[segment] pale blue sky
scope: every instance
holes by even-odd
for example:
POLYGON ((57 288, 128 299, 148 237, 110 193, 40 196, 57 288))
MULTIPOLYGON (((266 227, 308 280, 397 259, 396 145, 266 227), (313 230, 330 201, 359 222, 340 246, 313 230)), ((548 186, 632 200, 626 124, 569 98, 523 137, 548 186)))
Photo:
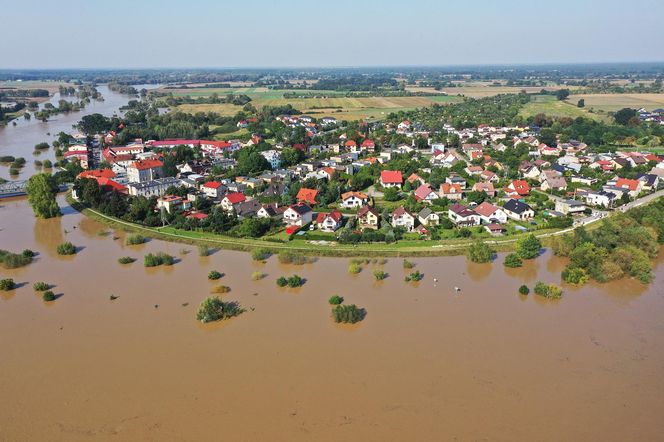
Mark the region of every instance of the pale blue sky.
POLYGON ((205 0, 117 0, 106 2, 90 0, 0 0, 1 33, 4 41, 0 47, 0 68, 61 68, 142 67, 262 67, 432 65, 642 61, 664 61, 664 51, 660 31, 664 16, 664 0, 642 0, 638 2, 611 0, 556 0, 543 2, 519 0, 492 1, 484 0, 451 1, 447 0, 359 0, 303 1, 251 0, 247 1, 205 0))

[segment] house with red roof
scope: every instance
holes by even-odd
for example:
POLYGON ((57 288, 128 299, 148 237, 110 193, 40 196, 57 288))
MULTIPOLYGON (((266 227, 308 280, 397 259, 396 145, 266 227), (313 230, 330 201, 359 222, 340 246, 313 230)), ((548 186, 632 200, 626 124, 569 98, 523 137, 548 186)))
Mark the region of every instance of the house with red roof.
POLYGON ((81 172, 77 177, 80 178, 87 178, 96 179, 103 178, 112 179, 116 177, 116 173, 110 169, 104 168, 106 169, 101 169, 89 170, 81 172))
POLYGON ((207 214, 199 212, 194 212, 196 213, 190 213, 190 214, 186 216, 186 218, 195 219, 199 221, 206 219, 208 216, 207 214))
POLYGON ((343 216, 341 212, 336 209, 328 213, 318 213, 316 219, 316 224, 321 231, 328 232, 333 232, 340 228, 342 225, 343 216))
POLYGON ((397 171, 383 170, 380 176, 380 184, 385 188, 394 187, 401 188, 403 181, 403 179, 401 171, 397 171))
POLYGON ((426 183, 424 179, 420 177, 417 173, 412 173, 407 179, 407 181, 411 184, 417 183, 421 185, 426 183))
POLYGON ((164 208, 169 214, 172 213, 180 212, 190 209, 192 204, 189 200, 176 195, 164 195, 159 197, 157 201, 157 208, 159 209, 164 208))
POLYGON ((473 191, 482 192, 486 193, 488 197, 494 197, 496 193, 493 183, 489 182, 479 182, 475 184, 474 185, 472 189, 473 191))
POLYGON ((296 196, 296 200, 301 203, 306 203, 310 205, 316 205, 316 198, 318 193, 318 189, 301 188, 298 192, 296 196))
POLYGON ((239 192, 232 192, 225 195, 221 201, 221 205, 222 209, 228 212, 232 212, 237 205, 245 201, 246 201, 246 197, 243 193, 239 192))
POLYGON ((480 216, 473 210, 462 204, 456 203, 451 205, 448 209, 448 217, 455 225, 463 227, 473 226, 480 225, 481 221, 480 216))
POLYGON ((225 191, 225 187, 222 183, 215 181, 209 181, 200 186, 201 191, 208 197, 214 199, 220 198, 225 191))
POLYGON ((496 223, 506 223, 508 218, 508 217, 504 210, 498 206, 492 204, 486 201, 479 205, 474 208, 474 210, 480 217, 481 221, 487 224, 496 223))
POLYGON ((441 183, 439 193, 439 198, 446 198, 452 201, 461 200, 463 197, 463 190, 460 184, 453 184, 445 182, 446 183, 441 183))
POLYGON ((108 192, 113 191, 125 194, 129 193, 127 187, 111 179, 105 177, 97 178, 97 181, 103 192, 108 192))
POLYGON ((365 150, 369 152, 374 152, 375 150, 375 144, 373 140, 369 139, 366 139, 362 142, 360 150, 363 151, 365 150))
POLYGON ((523 180, 514 180, 506 187, 505 191, 509 196, 514 197, 524 197, 529 195, 530 191, 530 187, 527 181, 523 180))
POLYGON ((641 192, 642 188, 642 182, 638 180, 622 178, 619 178, 616 182, 615 187, 626 190, 632 198, 636 197, 641 192))
POLYGON ((157 179, 163 177, 163 170, 162 172, 163 165, 162 161, 154 159, 148 159, 144 160, 139 160, 132 163, 127 169, 127 178, 130 183, 140 183, 157 179))
POLYGON ((416 199, 420 202, 430 203, 434 200, 439 198, 438 194, 433 190, 429 184, 423 184, 417 188, 414 193, 416 199))
POLYGON ((480 177, 483 181, 488 182, 495 182, 499 181, 499 178, 497 174, 489 170, 483 170, 480 175, 480 177))
POLYGON ((357 143, 353 140, 352 139, 347 141, 344 144, 344 146, 346 150, 351 152, 355 152, 358 150, 357 147, 357 143))

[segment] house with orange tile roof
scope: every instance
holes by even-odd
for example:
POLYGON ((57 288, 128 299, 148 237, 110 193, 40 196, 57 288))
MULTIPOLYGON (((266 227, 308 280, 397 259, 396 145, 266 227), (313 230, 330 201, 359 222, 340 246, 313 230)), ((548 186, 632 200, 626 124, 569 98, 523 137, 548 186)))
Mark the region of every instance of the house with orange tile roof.
POLYGON ((163 176, 163 170, 162 172, 163 165, 162 161, 154 159, 147 159, 145 160, 139 160, 132 163, 127 169, 127 177, 129 182, 136 182, 140 183, 154 180, 163 176))
POLYGON ((306 203, 310 205, 316 205, 316 197, 318 193, 318 189, 301 188, 298 192, 296 196, 297 201, 302 203, 306 203))
POLYGON ((397 171, 383 170, 380 176, 380 183, 384 188, 394 187, 401 188, 402 182, 403 184, 403 179, 401 171, 397 171))

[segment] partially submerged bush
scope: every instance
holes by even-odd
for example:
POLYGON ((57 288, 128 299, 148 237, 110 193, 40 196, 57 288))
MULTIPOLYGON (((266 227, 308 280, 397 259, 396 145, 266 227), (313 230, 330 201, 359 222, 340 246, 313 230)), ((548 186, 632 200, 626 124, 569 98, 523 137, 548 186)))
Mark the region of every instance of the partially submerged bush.
POLYGON ((160 253, 154 254, 150 253, 144 256, 144 267, 153 267, 162 265, 169 266, 175 264, 175 258, 172 256, 162 252, 158 252, 160 253))
POLYGON ((293 275, 288 278, 287 283, 289 287, 294 288, 299 287, 303 285, 305 281, 304 279, 297 275, 293 275))
POLYGON ((223 285, 216 285, 211 289, 211 293, 220 294, 222 294, 230 292, 230 287, 223 285))
POLYGON ((385 279, 388 275, 385 271, 381 270, 375 270, 373 273, 374 276, 376 280, 380 281, 385 279))
POLYGON ((301 265, 315 262, 316 259, 312 257, 308 257, 301 254, 296 253, 288 251, 283 251, 278 254, 278 259, 280 263, 285 264, 290 264, 301 265))
POLYGON ((264 261, 268 259, 271 255, 271 253, 268 249, 259 248, 257 249, 252 250, 251 255, 253 260, 256 261, 264 261))
POLYGON ((36 291, 44 291, 49 289, 49 284, 48 284, 44 282, 37 282, 33 284, 33 289, 36 291))
POLYGON ((534 288, 534 293, 540 296, 551 299, 560 299, 562 296, 562 289, 554 284, 548 284, 538 281, 534 288))
POLYGON ((530 289, 525 285, 521 285, 518 290, 521 295, 528 295, 530 291, 530 289))
POLYGON ((60 255, 74 255, 76 252, 76 247, 70 242, 64 242, 66 243, 59 244, 57 247, 57 253, 60 255))
POLYGON ((20 254, 13 253, 6 250, 0 250, 0 265, 5 268, 10 269, 22 267, 27 265, 31 263, 34 252, 27 250, 20 254), (26 252, 30 252, 30 254, 26 254, 26 252))
POLYGON ((348 272, 352 274, 357 274, 361 272, 362 271, 362 267, 359 264, 355 263, 350 263, 348 267, 348 272))
POLYGON ((492 261, 495 252, 489 245, 479 240, 469 246, 467 252, 467 256, 469 260, 475 263, 487 263, 492 261))
POLYGON ((209 280, 216 280, 220 279, 223 275, 219 272, 215 270, 213 270, 209 272, 208 277, 209 280))
POLYGON ((246 311, 236 302, 225 302, 217 297, 207 297, 200 305, 196 315, 196 319, 204 323, 226 319, 237 316, 246 311))
POLYGON ((48 290, 49 291, 45 291, 42 295, 42 300, 48 302, 53 301, 56 299, 55 295, 52 291, 48 290))
POLYGON ((521 257, 519 257, 519 255, 515 253, 510 253, 505 257, 504 264, 505 267, 514 268, 521 267, 523 264, 521 257))
POLYGON ((358 308, 356 305, 353 304, 349 305, 338 305, 332 309, 332 317, 336 323, 356 323, 360 321, 365 317, 365 313, 364 309, 358 308))
POLYGON ((121 264, 130 264, 136 261, 136 259, 128 256, 126 256, 119 258, 118 261, 121 264))
POLYGON ((415 265, 414 263, 405 259, 403 261, 403 268, 406 269, 412 269, 415 265))
POLYGON ((256 271, 252 273, 251 278, 251 279, 255 281, 263 279, 266 275, 267 276, 265 273, 257 271, 256 271))
POLYGON ((568 283, 578 285, 582 285, 588 282, 589 278, 588 274, 584 269, 576 267, 568 267, 563 270, 561 274, 562 280, 568 283))
POLYGON ((140 234, 131 234, 126 237, 125 244, 128 245, 137 245, 145 243, 147 240, 147 238, 140 234))
POLYGON ((328 303, 331 305, 339 305, 344 302, 344 298, 338 295, 334 295, 329 298, 328 303))
POLYGON ((287 286, 292 288, 299 287, 303 285, 305 281, 304 279, 297 275, 293 275, 287 278, 283 276, 277 279, 277 284, 279 287, 283 287, 287 286))
POLYGON ((425 275, 418 270, 413 272, 412 272, 407 276, 405 277, 405 281, 408 282, 416 282, 421 280, 424 276, 425 275))
POLYGON ((7 291, 12 290, 17 286, 12 278, 7 278, 5 279, 0 280, 0 290, 7 291))
POLYGON ((202 245, 198 247, 198 252, 199 256, 204 257, 206 257, 210 255, 211 253, 211 249, 206 246, 202 245))

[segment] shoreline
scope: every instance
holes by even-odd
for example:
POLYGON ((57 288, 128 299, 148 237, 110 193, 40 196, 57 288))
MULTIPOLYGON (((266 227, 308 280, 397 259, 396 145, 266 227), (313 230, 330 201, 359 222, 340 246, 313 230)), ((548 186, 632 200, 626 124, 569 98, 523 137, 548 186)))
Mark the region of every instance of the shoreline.
MULTIPOLYGON (((65 198, 72 208, 84 215, 112 228, 116 228, 129 232, 140 233, 155 239, 200 246, 217 247, 221 249, 249 252, 256 249, 264 249, 274 253, 285 251, 291 251, 310 256, 345 257, 423 257, 454 256, 464 255, 467 249, 476 240, 455 240, 439 241, 434 244, 428 245, 429 241, 422 241, 423 246, 409 246, 398 243, 390 244, 374 244, 346 245, 337 244, 328 246, 310 243, 295 244, 291 241, 282 243, 250 238, 236 238, 215 234, 177 230, 169 227, 163 228, 148 227, 125 221, 105 215, 74 200, 69 192, 65 198), (173 232, 161 230, 170 228, 173 232)), ((496 252, 510 252, 515 250, 516 242, 525 235, 518 235, 504 240, 483 240, 483 242, 492 246, 496 252)), ((548 238, 571 232, 578 227, 572 227, 564 229, 535 234, 542 242, 543 246, 548 246, 548 238)), ((598 219, 583 226, 591 230, 599 225, 598 219)))

